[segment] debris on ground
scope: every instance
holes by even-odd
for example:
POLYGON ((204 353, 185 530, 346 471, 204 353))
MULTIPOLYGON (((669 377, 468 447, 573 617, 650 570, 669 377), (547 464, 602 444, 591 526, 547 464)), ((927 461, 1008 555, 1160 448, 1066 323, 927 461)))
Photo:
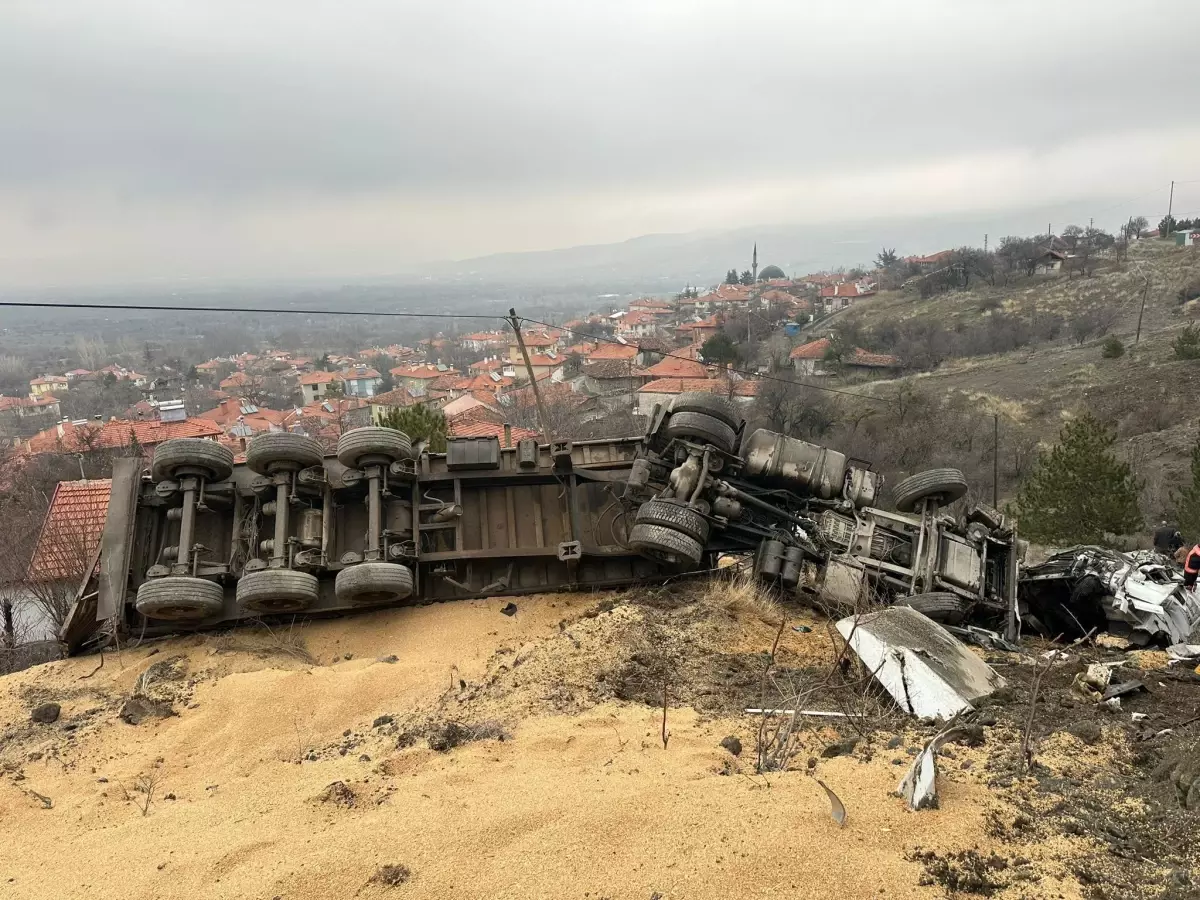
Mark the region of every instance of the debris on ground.
POLYGON ((913 608, 896 606, 863 615, 848 617, 837 622, 837 629, 869 671, 905 711, 922 718, 950 719, 961 712, 972 709, 972 701, 985 697, 1005 684, 1005 679, 944 628, 913 608))
POLYGON ((825 784, 819 777, 816 782, 824 791, 830 803, 831 809, 831 815, 833 819, 840 827, 844 827, 847 817, 845 806, 836 793, 825 784))
POLYGON ((973 728, 957 725, 946 728, 930 739, 916 756, 912 764, 897 788, 897 792, 907 803, 910 809, 917 810, 939 807, 937 790, 937 756, 944 744, 954 740, 961 740, 969 745, 982 741, 982 730, 978 725, 973 728))
POLYGON ((1079 546, 1054 555, 1039 565, 1025 567, 1020 578, 1020 595, 1026 624, 1046 637, 1080 638, 1095 626, 1143 647, 1163 635, 1175 643, 1185 642, 1200 623, 1200 596, 1183 586, 1183 574, 1168 557, 1149 551, 1125 553, 1094 546, 1079 546))

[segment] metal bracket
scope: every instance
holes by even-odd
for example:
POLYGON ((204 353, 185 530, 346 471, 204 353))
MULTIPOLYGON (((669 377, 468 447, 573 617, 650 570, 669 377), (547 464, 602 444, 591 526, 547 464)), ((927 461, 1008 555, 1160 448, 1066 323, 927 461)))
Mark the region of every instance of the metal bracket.
POLYGON ((578 541, 571 541, 559 543, 557 549, 557 558, 561 561, 570 561, 579 560, 582 556, 582 544, 578 541))

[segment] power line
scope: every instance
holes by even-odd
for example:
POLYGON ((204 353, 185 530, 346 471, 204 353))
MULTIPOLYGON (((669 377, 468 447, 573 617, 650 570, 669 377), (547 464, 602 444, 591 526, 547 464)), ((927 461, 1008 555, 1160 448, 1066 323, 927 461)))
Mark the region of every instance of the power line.
POLYGON ((0 307, 17 307, 34 308, 185 312, 287 314, 349 316, 374 316, 408 318, 494 320, 506 319, 502 314, 489 315, 446 313, 413 313, 409 312, 317 309, 228 307, 145 305, 106 303, 54 303, 43 301, 0 301, 0 307))
MULTIPOLYGON (((878 403, 887 403, 886 399, 804 382, 799 382, 755 372, 729 367, 728 371, 750 378, 777 382, 793 386, 799 386, 834 394, 838 394, 878 403)), ((521 322, 526 322, 544 327, 568 332, 573 335, 591 340, 626 346, 631 344, 611 338, 591 334, 564 326, 555 325, 518 316, 521 322)), ((691 362, 698 362, 694 358, 664 352, 663 357, 691 362)))

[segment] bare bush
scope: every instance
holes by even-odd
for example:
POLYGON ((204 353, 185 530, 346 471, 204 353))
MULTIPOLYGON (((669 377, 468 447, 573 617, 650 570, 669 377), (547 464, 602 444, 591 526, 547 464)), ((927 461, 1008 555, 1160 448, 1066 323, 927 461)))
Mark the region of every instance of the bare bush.
POLYGON ((701 605, 736 618, 749 617, 774 625, 784 619, 784 612, 781 606, 749 572, 742 571, 727 579, 713 578, 707 581, 700 596, 701 605))
POLYGON ((160 782, 160 774, 154 770, 149 771, 151 772, 137 776, 134 785, 134 801, 141 811, 143 817, 147 816, 160 782))

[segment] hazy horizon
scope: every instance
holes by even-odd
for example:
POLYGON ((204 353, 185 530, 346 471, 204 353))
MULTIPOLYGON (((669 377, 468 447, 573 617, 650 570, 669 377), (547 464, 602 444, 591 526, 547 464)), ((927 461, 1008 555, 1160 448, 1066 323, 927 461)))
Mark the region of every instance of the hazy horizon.
MULTIPOLYGON (((786 226, 798 233, 868 221, 1021 217, 1049 207, 1069 208, 1109 226, 1131 214, 1161 219, 1174 178, 1177 215, 1200 215, 1200 124, 1184 119, 1195 100, 1184 72, 1200 22, 1200 6, 1163 2, 982 5, 954 0, 815 6, 781 2, 614 2, 565 6, 544 0, 403 7, 380 0, 192 4, 176 0, 61 0, 53 5, 19 0, 0 8, 0 288, 385 277, 500 254, 607 245, 647 236, 695 236, 786 226)), ((780 246, 769 261, 809 251, 780 246)))

